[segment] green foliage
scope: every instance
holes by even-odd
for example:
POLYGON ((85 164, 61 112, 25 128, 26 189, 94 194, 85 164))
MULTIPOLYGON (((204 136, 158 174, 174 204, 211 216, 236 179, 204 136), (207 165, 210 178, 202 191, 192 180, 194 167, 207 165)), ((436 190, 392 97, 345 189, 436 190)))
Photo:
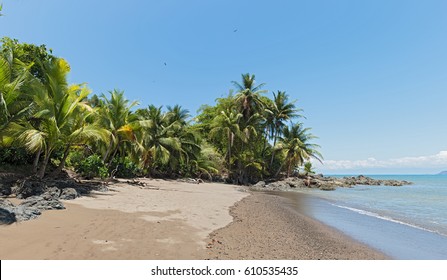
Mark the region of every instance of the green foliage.
POLYGON ((32 44, 25 43, 21 43, 16 39, 12 39, 7 37, 3 37, 0 41, 1 45, 0 52, 4 54, 12 54, 14 58, 18 59, 18 60, 27 65, 32 65, 30 71, 31 75, 36 78, 41 82, 45 82, 47 78, 46 79, 45 70, 43 64, 51 60, 57 58, 52 55, 52 49, 49 49, 44 45, 37 46, 32 44))
POLYGON ((96 177, 104 178, 108 177, 109 173, 108 174, 108 169, 104 163, 99 155, 95 154, 84 159, 80 162, 77 164, 75 164, 75 170, 83 176, 89 179, 96 177))
POLYGON ((90 95, 90 90, 83 84, 69 85, 67 79, 70 68, 68 62, 52 55, 45 45, 38 46, 24 43, 6 37, 1 39, 0 54, 0 148, 0 162, 11 164, 34 161, 33 170, 40 178, 44 177, 47 163, 59 164, 55 171, 60 171, 66 164, 87 177, 105 177, 110 175, 127 178, 143 175, 168 177, 191 176, 210 178, 216 175, 226 175, 233 183, 244 184, 255 182, 266 177, 273 177, 286 169, 288 174, 312 158, 321 159, 317 145, 311 142, 315 137, 301 124, 293 124, 301 111, 284 91, 276 91, 271 98, 266 95, 265 84, 257 84, 253 74, 242 74, 240 83, 234 81, 235 91, 230 90, 228 96, 216 99, 216 104, 202 106, 197 116, 192 120, 188 111, 178 105, 163 108, 150 105, 144 109, 132 110, 139 103, 127 101, 122 90, 112 90, 109 95, 90 95))
POLYGON ((312 163, 309 161, 308 161, 304 163, 304 175, 308 176, 309 175, 315 174, 315 173, 312 163))
POLYGON ((25 148, 21 147, 3 147, 5 148, 0 147, 0 165, 4 164, 13 165, 23 165, 32 164, 34 159, 34 156, 28 152, 25 148))
POLYGON ((76 168, 78 164, 86 158, 85 152, 82 150, 77 149, 69 153, 68 157, 66 159, 66 166, 74 169, 76 168))
POLYGON ((113 159, 111 164, 109 168, 110 174, 115 177, 122 178, 134 178, 140 175, 141 174, 141 170, 136 163, 126 156, 125 158, 121 159, 113 159))

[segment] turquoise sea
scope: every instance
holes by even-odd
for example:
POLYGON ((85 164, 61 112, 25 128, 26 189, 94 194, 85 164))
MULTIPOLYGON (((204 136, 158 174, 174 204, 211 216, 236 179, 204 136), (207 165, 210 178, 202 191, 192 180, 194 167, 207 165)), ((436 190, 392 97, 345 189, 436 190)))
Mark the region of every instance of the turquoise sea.
POLYGON ((383 252, 394 259, 434 260, 438 259, 447 260, 447 176, 443 175, 379 175, 377 176, 368 176, 376 179, 391 179, 412 181, 413 185, 400 187, 380 186, 357 186, 353 188, 340 188, 332 192, 326 192, 318 190, 304 191, 310 195, 309 202, 306 208, 309 215, 323 222, 344 232, 354 238, 383 252))

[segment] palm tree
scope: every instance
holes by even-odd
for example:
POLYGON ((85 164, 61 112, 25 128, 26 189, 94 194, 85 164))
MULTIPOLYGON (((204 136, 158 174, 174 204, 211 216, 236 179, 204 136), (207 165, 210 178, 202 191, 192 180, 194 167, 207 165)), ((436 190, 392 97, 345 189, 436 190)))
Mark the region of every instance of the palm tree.
MULTIPOLYGON (((289 102, 289 98, 286 92, 281 91, 277 91, 277 94, 273 93, 274 98, 270 105, 266 110, 267 120, 267 128, 270 133, 270 139, 273 140, 273 147, 275 147, 277 142, 278 138, 286 125, 285 121, 289 121, 297 117, 302 117, 298 113, 303 110, 297 109, 295 105, 296 101, 289 102)), ((270 163, 270 168, 273 164, 274 157, 275 155, 275 151, 273 150, 270 163)))
POLYGON ((167 127, 171 126, 173 131, 172 135, 180 141, 181 149, 179 150, 172 150, 169 162, 169 167, 171 172, 181 172, 179 167, 182 162, 184 166, 188 166, 193 161, 197 162, 201 154, 201 150, 199 132, 197 128, 190 126, 189 120, 190 116, 189 111, 176 104, 175 107, 167 106, 168 111, 166 113, 167 127))
MULTIPOLYGON (((96 119, 98 111, 90 107, 88 103, 84 101, 80 101, 71 115, 69 120, 67 120, 68 125, 63 126, 60 139, 65 147, 63 156, 59 165, 53 174, 58 174, 65 166, 65 162, 69 154, 71 148, 75 146, 84 146, 90 141, 99 141, 105 144, 110 138, 110 132, 104 128, 100 127, 99 123, 90 123, 87 119, 96 119)), ((84 85, 74 85, 69 88, 69 92, 74 92, 79 96, 87 96, 91 91, 84 85)), ((83 99, 87 101, 87 98, 83 99)))
POLYGON ((234 81, 232 83, 236 88, 238 92, 235 97, 235 100, 239 107, 240 112, 243 114, 244 120, 248 120, 251 116, 257 112, 260 112, 264 105, 263 104, 261 96, 268 91, 260 89, 266 84, 261 84, 255 87, 255 75, 251 75, 248 73, 246 74, 242 74, 242 85, 234 81))
POLYGON ((309 161, 308 161, 304 163, 304 175, 305 175, 307 180, 306 181, 306 185, 309 186, 310 186, 310 175, 316 174, 313 168, 312 163, 309 161))
POLYGON ((182 148, 179 138, 175 136, 176 126, 179 126, 178 122, 169 123, 168 119, 169 115, 162 113, 162 107, 155 107, 154 105, 150 105, 147 109, 141 109, 136 112, 141 120, 145 120, 148 124, 141 128, 140 135, 139 150, 142 155, 142 164, 144 169, 149 170, 149 173, 153 173, 157 163, 164 165, 168 164, 171 157, 171 154, 175 152, 180 153, 182 148))
POLYGON ((217 135, 226 140, 227 144, 226 152, 227 162, 227 166, 230 173, 231 173, 232 155, 232 148, 235 141, 235 137, 242 137, 241 129, 239 124, 241 119, 244 116, 240 113, 236 113, 230 109, 226 111, 221 111, 221 113, 213 119, 212 128, 210 134, 213 138, 217 135))
POLYGON ((321 146, 309 142, 317 137, 313 135, 309 132, 310 128, 303 128, 303 123, 298 123, 290 127, 285 127, 283 133, 283 137, 280 138, 280 140, 276 146, 275 149, 284 153, 285 159, 282 166, 277 172, 276 176, 278 176, 284 164, 287 164, 287 176, 289 177, 291 173, 292 169, 303 164, 307 160, 313 158, 321 162, 323 158, 321 154, 317 149, 321 146))
MULTIPOLYGON (((29 97, 24 94, 23 90, 25 82, 30 78, 28 71, 29 67, 13 57, 13 53, 9 50, 9 55, 0 55, 0 144, 2 141, 2 137, 1 133, 11 122, 21 119, 31 108, 31 101, 29 97)), ((9 137, 10 140, 13 140, 9 137)))
MULTIPOLYGON (((114 157, 122 147, 124 142, 128 141, 135 142, 136 138, 135 131, 139 128, 141 124, 138 120, 136 115, 130 109, 138 104, 138 101, 131 102, 124 97, 124 91, 115 89, 110 92, 110 99, 103 94, 102 93, 99 108, 99 124, 110 132, 110 136, 109 143, 103 156, 103 161, 111 163, 114 157)), ((120 152, 124 155, 124 150, 120 152)))
POLYGON ((172 123, 176 122, 180 125, 182 126, 186 126, 188 118, 190 118, 190 115, 188 110, 184 109, 179 105, 175 105, 174 107, 168 106, 167 105, 168 113, 167 111, 168 122, 172 123))
MULTIPOLYGON (((48 164, 52 154, 55 149, 64 145, 72 146, 71 140, 82 137, 95 137, 98 135, 92 132, 90 128, 86 129, 79 115, 85 112, 81 107, 86 108, 82 102, 88 95, 89 91, 79 86, 68 86, 66 77, 70 70, 68 63, 62 59, 53 59, 44 63, 44 67, 46 75, 46 82, 43 84, 36 79, 32 86, 33 109, 26 121, 16 121, 10 124, 10 130, 17 138, 29 151, 38 153, 36 159, 38 159, 41 152, 45 155, 40 169, 37 173, 38 178, 43 178, 48 164)), ((37 167, 38 160, 34 163, 37 167)))

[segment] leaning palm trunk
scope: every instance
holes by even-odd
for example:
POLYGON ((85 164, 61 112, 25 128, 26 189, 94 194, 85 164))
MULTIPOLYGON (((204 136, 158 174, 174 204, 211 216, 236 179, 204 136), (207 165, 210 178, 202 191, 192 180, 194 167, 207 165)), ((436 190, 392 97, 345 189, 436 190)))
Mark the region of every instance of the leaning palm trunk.
POLYGON ((64 152, 63 158, 62 158, 60 163, 57 168, 53 173, 53 175, 57 175, 61 173, 65 166, 66 160, 69 154, 70 149, 70 145, 67 145, 67 146, 64 152))
POLYGON ((110 153, 111 153, 113 146, 113 139, 109 139, 111 140, 110 145, 109 145, 105 154, 103 158, 103 162, 107 162, 106 161, 108 158, 110 153))
POLYGON ((40 148, 37 153, 33 163, 33 172, 34 174, 37 173, 38 169, 38 166, 41 153, 42 149, 40 148))
POLYGON ((290 159, 288 166, 287 174, 287 178, 291 177, 290 176, 291 170, 292 162, 290 159))
POLYGON ((45 175, 45 173, 51 154, 52 150, 51 148, 47 148, 45 152, 44 162, 43 160, 42 165, 38 173, 37 172, 37 177, 42 180, 45 175))

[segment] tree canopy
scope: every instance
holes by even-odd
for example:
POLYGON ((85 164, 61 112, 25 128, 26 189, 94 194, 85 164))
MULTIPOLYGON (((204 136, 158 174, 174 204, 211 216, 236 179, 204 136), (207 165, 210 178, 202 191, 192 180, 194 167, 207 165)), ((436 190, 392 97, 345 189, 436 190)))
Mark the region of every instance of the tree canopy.
MULTIPOLYGON (((203 177, 207 179, 219 178, 237 184, 250 184, 262 179, 291 175, 312 158, 321 160, 322 156, 318 151, 319 146, 313 142, 315 138, 303 124, 302 110, 296 100, 291 100, 287 92, 278 90, 269 98, 265 83, 257 83, 253 74, 242 74, 240 82, 232 81, 233 87, 226 97, 217 98, 214 105, 203 105, 196 116, 191 116, 188 110, 179 105, 160 107, 150 105, 145 108, 135 109, 138 102, 126 99, 124 91, 113 88, 108 94, 93 95, 86 84, 69 84, 67 76, 71 69, 67 61, 54 55, 45 45, 38 46, 5 37, 1 39, 0 56, 0 150, 5 155, 12 155, 11 151, 26 153, 33 159, 33 172, 40 178, 61 172, 65 167, 77 170, 97 170, 97 176, 203 177)), ((8 159, 4 155, 0 160, 0 164, 24 164, 15 157, 8 159)))

